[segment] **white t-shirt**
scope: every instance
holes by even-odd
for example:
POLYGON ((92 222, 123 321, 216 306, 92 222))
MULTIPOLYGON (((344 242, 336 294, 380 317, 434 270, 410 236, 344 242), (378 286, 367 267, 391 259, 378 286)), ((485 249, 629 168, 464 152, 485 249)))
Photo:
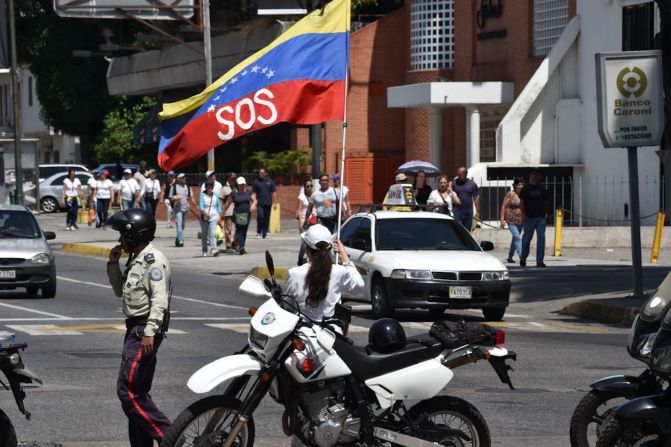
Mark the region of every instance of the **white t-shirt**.
POLYGON ((131 177, 127 181, 126 179, 122 179, 119 184, 121 195, 123 200, 129 201, 134 200, 136 191, 139 189, 139 186, 135 180, 135 179, 131 177))
MULTIPOLYGON (((432 191, 427 200, 427 206, 436 205, 444 209, 447 201, 447 206, 451 214, 452 211, 452 198, 450 193, 444 200, 440 193, 437 189, 432 191)), ((434 211, 439 212, 441 209, 434 209, 434 211)))
POLYGON ((349 193, 350 189, 346 186, 342 186, 343 196, 341 197, 340 191, 341 187, 334 187, 334 189, 338 198, 339 198, 340 202, 343 206, 343 211, 349 211, 345 203, 345 202, 348 198, 349 193))
POLYGON ((153 199, 158 199, 161 189, 160 182, 157 180, 145 179, 142 195, 144 196, 150 194, 153 199))
POLYGON ((89 194, 92 200, 96 200, 96 188, 97 180, 94 179, 96 178, 90 177, 87 182, 87 186, 89 189, 89 194))
MULTIPOLYGON (((220 197, 223 186, 220 182, 215 180, 213 189, 213 193, 216 197, 220 197)), ((201 191, 205 191, 205 183, 201 183, 201 191)))
POLYGON ((348 264, 332 266, 327 296, 315 306, 306 304, 308 290, 305 284, 305 280, 311 264, 308 263, 301 266, 289 269, 288 276, 285 285, 284 293, 293 296, 297 301, 303 312, 314 321, 321 321, 322 317, 328 317, 333 316, 335 305, 341 301, 341 296, 343 293, 350 294, 355 294, 364 287, 364 281, 351 260, 348 264))
POLYGON ((312 203, 318 217, 330 219, 335 217, 336 211, 335 203, 337 198, 335 191, 331 186, 325 192, 320 189, 313 192, 309 199, 310 203, 312 203))
POLYGON ((104 180, 98 180, 96 183, 96 199, 110 199, 111 197, 110 191, 113 187, 112 181, 108 179, 104 180))
MULTIPOLYGON (((300 226, 302 226, 305 220, 305 215, 307 211, 309 204, 309 198, 305 194, 304 187, 301 187, 300 194, 296 197, 301 201, 300 218, 300 226)), ((313 207, 312 215, 316 215, 316 209, 317 208, 313 207)))
POLYGON ((69 197, 74 197, 78 196, 78 190, 81 186, 81 183, 79 179, 75 177, 74 181, 69 179, 70 178, 65 178, 63 182, 66 188, 65 194, 69 197))

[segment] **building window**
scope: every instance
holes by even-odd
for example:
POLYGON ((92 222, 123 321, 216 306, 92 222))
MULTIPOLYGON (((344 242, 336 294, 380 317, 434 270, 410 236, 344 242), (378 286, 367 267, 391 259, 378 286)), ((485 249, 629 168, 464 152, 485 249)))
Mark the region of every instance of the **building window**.
POLYGON ((454 27, 453 14, 454 0, 413 0, 410 15, 411 38, 410 47, 411 54, 410 63, 412 70, 426 70, 449 69, 453 67, 454 54, 453 45, 447 43, 453 41, 454 27), (446 44, 436 45, 436 40, 440 43, 446 42, 446 44))
POLYGON ((534 43, 533 56, 544 56, 548 54, 561 35, 569 20, 568 4, 568 0, 534 0, 534 43))
POLYGON ((28 106, 31 107, 33 106, 33 77, 29 75, 28 80, 28 106))
POLYGON ((496 130, 499 124, 507 112, 507 108, 497 107, 480 107, 480 162, 496 162, 496 130))
POLYGON ((623 8, 622 21, 622 51, 632 51, 649 50, 654 49, 655 21, 655 9, 653 1, 649 3, 625 7, 623 8))

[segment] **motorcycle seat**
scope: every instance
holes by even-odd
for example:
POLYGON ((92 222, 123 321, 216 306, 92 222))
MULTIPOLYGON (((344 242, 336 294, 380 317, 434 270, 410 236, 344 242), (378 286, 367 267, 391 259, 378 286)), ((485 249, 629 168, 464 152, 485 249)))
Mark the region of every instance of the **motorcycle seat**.
POLYGON ((364 347, 354 345, 343 337, 337 337, 334 346, 335 351, 348 366, 356 378, 362 381, 410 366, 436 357, 445 349, 440 341, 428 335, 408 337, 406 346, 391 353, 383 354, 371 351, 364 347))

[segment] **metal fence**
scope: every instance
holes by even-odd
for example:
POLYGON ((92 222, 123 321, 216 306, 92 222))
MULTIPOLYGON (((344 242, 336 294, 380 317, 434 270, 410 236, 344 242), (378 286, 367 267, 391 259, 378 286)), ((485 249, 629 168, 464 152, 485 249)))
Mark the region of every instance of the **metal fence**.
MULTIPOLYGON (((570 226, 628 226, 631 220, 629 205, 629 180, 624 177, 600 176, 591 177, 583 176, 575 177, 549 177, 544 179, 544 185, 550 193, 552 209, 562 208, 564 212, 564 224, 570 226)), ((641 211, 641 224, 654 226, 656 214, 665 207, 665 182, 664 177, 646 176, 639 179, 639 200, 641 211)), ((488 179, 475 180, 481 188, 481 217, 483 221, 499 221, 501 204, 505 195, 512 187, 512 179, 492 180, 488 179)))

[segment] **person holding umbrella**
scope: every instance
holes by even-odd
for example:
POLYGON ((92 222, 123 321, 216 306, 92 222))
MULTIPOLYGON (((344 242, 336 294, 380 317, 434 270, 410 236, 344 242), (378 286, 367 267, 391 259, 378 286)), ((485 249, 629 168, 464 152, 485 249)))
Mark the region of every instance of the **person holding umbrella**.
POLYGON ((419 205, 426 205, 429 197, 432 192, 432 188, 427 183, 427 175, 425 171, 421 170, 417 172, 414 190, 415 198, 419 205))

